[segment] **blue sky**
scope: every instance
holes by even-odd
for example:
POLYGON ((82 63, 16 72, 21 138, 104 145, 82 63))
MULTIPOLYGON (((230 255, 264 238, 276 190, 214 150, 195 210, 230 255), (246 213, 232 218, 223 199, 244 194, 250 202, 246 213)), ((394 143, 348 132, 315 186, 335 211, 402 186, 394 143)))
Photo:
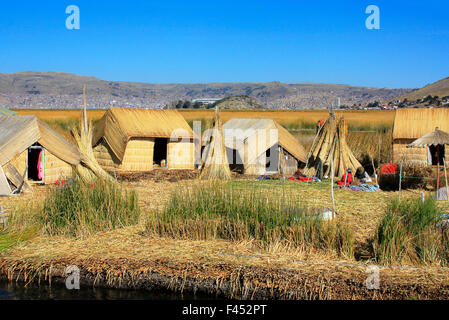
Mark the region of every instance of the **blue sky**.
POLYGON ((210 1, 104 1, 100 0, 90 1, 73 0, 67 1, 26 1, 2 2, 0 9, 0 72, 37 71, 60 71, 94 76, 107 80, 161 83, 237 82, 258 81, 341 83, 355 85, 392 88, 419 87, 449 76, 449 2, 432 0, 420 1, 306 1, 248 1, 242 0, 210 1), (365 27, 366 7, 372 4, 380 8, 380 30, 369 30, 365 27), (80 10, 80 30, 67 30, 64 24, 68 15, 64 12, 68 5, 77 5, 80 10))

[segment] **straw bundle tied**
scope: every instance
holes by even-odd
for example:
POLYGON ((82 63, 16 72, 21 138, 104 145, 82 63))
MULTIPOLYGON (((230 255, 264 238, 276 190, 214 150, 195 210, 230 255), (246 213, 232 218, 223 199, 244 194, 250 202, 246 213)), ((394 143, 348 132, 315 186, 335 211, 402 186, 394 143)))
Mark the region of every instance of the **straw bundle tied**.
POLYGON ((204 180, 219 180, 217 179, 227 180, 231 179, 231 174, 229 166, 226 155, 223 133, 221 122, 218 112, 218 106, 215 113, 215 122, 213 132, 210 138, 209 144, 205 147, 205 155, 199 179, 204 180))
POLYGON ((315 138, 315 142, 310 151, 307 166, 304 173, 308 175, 316 175, 320 168, 323 168, 322 176, 329 176, 331 168, 330 167, 331 161, 333 162, 334 172, 334 176, 338 177, 344 174, 349 167, 354 173, 361 165, 348 146, 346 140, 345 125, 343 117, 336 119, 335 115, 331 114, 322 127, 315 138))
MULTIPOLYGON (((98 178, 107 181, 111 182, 115 182, 115 179, 106 172, 99 164, 94 156, 92 144, 92 137, 93 135, 92 124, 87 122, 86 102, 84 100, 84 108, 79 122, 80 124, 80 132, 75 126, 72 130, 72 133, 79 149, 81 155, 81 159, 80 163, 76 165, 75 169, 78 173, 83 181, 88 182, 94 181, 98 178)), ((83 92, 84 94, 84 87, 83 92)))

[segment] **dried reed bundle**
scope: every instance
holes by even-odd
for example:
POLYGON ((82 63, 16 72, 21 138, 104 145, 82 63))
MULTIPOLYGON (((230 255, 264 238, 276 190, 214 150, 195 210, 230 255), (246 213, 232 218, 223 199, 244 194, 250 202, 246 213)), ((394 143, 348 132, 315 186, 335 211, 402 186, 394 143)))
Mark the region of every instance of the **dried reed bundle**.
POLYGON ((362 166, 358 160, 355 157, 346 142, 346 135, 344 121, 343 117, 336 118, 332 113, 316 136, 316 141, 313 145, 309 153, 309 157, 307 167, 305 170, 305 174, 310 175, 316 175, 318 171, 322 169, 322 174, 327 177, 330 173, 330 164, 332 160, 334 168, 334 176, 342 176, 349 167, 355 173, 358 168, 362 166))
POLYGON ((231 174, 229 166, 226 155, 223 133, 222 126, 217 107, 215 113, 215 121, 214 125, 213 134, 211 135, 209 143, 206 147, 205 151, 205 155, 199 179, 204 180, 231 180, 231 174))
POLYGON ((93 130, 92 124, 87 122, 86 103, 84 103, 84 107, 82 115, 79 122, 80 126, 80 131, 75 127, 71 130, 81 154, 81 161, 75 168, 84 182, 90 182, 94 181, 98 178, 105 181, 116 182, 116 180, 105 171, 98 163, 94 155, 92 144, 93 130))

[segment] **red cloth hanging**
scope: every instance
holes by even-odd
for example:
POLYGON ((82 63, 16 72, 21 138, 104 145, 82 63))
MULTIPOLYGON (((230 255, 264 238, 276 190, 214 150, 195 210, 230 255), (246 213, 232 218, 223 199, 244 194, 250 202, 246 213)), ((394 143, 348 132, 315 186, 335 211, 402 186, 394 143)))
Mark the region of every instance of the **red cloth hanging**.
POLYGON ((353 178, 352 173, 344 173, 340 181, 337 182, 338 185, 344 185, 346 180, 346 186, 350 185, 353 181, 353 178))
POLYGON ((42 150, 39 152, 37 165, 38 175, 38 179, 41 180, 43 179, 44 164, 43 157, 43 152, 42 150))

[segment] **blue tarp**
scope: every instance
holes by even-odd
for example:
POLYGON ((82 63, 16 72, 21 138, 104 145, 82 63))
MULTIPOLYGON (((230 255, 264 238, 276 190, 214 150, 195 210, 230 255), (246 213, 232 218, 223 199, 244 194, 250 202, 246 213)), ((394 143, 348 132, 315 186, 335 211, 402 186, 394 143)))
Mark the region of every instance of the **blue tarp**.
POLYGON ((377 192, 380 190, 379 185, 375 184, 376 185, 362 184, 361 184, 357 186, 352 186, 352 185, 345 187, 354 191, 360 191, 373 192, 377 192))

